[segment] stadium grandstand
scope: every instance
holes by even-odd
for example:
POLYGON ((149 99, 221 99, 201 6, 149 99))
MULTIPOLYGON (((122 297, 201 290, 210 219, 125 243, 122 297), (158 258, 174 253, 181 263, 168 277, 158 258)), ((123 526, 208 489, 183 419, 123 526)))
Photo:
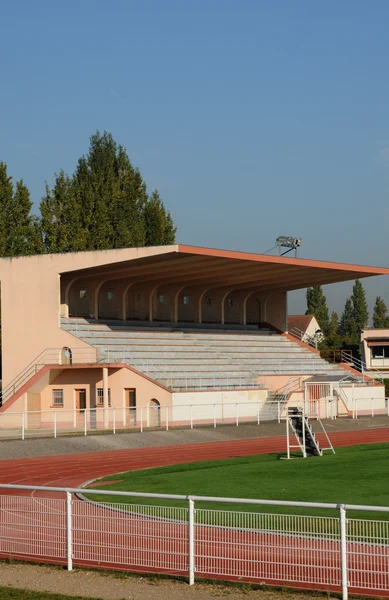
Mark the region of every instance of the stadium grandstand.
MULTIPOLYGON (((2 335, 2 415, 8 414, 7 427, 11 425, 11 414, 39 413, 40 426, 51 411, 56 411, 56 418, 66 420, 66 411, 82 414, 95 409, 119 409, 123 423, 141 426, 140 419, 147 418, 147 426, 160 426, 164 418, 163 407, 181 407, 176 413, 176 422, 185 422, 185 407, 226 403, 245 406, 260 401, 265 405, 281 394, 286 404, 303 398, 310 381, 315 395, 324 393, 336 402, 335 416, 351 413, 352 396, 364 399, 369 410, 373 398, 378 411, 385 409, 384 387, 358 371, 353 363, 333 365, 321 358, 317 350, 288 332, 287 296, 289 291, 314 286, 389 274, 389 269, 176 245, 166 246, 32 256, 0 260, 2 335), (147 417, 138 415, 141 408, 147 409, 147 417)), ((104 416, 101 427, 109 427, 108 418, 104 416)))

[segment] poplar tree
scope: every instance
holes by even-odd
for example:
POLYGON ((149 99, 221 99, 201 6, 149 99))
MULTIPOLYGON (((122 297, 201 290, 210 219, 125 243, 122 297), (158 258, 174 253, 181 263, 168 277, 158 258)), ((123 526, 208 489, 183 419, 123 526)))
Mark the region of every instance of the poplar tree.
POLYGON ((369 314, 368 313, 368 306, 365 291, 362 284, 360 280, 356 280, 354 285, 352 294, 351 298, 353 310, 354 332, 356 342, 359 343, 360 339, 360 332, 367 326, 369 314))
POLYGON ((326 337, 326 341, 328 346, 335 349, 339 348, 341 344, 341 340, 339 334, 339 318, 337 312, 333 311, 331 314, 329 325, 328 333, 326 337))
POLYGON ((4 162, 0 162, 0 256, 5 256, 6 254, 9 222, 8 221, 9 207, 12 202, 13 194, 13 188, 12 179, 7 172, 7 166, 4 162))
POLYGON ((307 306, 306 315, 314 315, 319 323, 321 329, 325 335, 328 333, 329 323, 329 315, 327 303, 326 298, 320 285, 308 288, 306 294, 307 306))
POLYGON ((52 190, 46 184, 46 195, 42 200, 40 205, 42 234, 45 252, 50 253, 78 251, 86 249, 86 233, 82 223, 81 216, 80 206, 77 201, 73 181, 62 171, 57 175, 55 175, 55 183, 52 190))
POLYGON ((339 332, 342 337, 351 338, 354 333, 354 328, 353 307, 352 302, 350 297, 346 301, 344 310, 340 319, 339 332))
POLYGON ((378 296, 375 303, 373 315, 373 324, 374 328, 384 328, 389 327, 389 318, 387 312, 387 308, 385 303, 383 299, 379 296, 378 296))
POLYGON ((12 178, 7 174, 7 167, 5 163, 0 162, 0 256, 11 257, 42 253, 43 247, 37 218, 31 215, 32 204, 29 192, 22 180, 17 181, 15 190, 12 182, 12 178))
POLYGON ((153 246, 173 244, 175 240, 176 227, 175 229, 170 213, 165 208, 160 198, 158 191, 154 190, 149 200, 146 204, 145 209, 146 246, 153 246))

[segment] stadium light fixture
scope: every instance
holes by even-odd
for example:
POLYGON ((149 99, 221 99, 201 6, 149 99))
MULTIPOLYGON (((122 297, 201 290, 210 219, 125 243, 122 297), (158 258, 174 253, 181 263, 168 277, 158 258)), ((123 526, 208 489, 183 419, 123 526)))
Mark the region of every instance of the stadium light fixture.
POLYGON ((287 236, 279 236, 276 240, 276 245, 278 248, 278 253, 281 257, 293 250, 295 251, 295 257, 297 257, 297 248, 301 246, 302 238, 298 238, 287 236), (286 251, 281 253, 281 248, 289 248, 286 251))

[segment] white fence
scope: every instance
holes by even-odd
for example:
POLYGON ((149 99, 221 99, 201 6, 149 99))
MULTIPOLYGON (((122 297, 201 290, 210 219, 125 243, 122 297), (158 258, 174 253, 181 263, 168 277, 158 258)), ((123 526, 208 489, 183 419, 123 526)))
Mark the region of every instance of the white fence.
MULTIPOLYGON (((190 428, 205 426, 216 428, 225 425, 241 425, 251 423, 259 425, 264 422, 274 421, 279 423, 286 418, 287 405, 285 400, 274 401, 180 405, 166 406, 143 406, 135 408, 105 408, 70 410, 61 408, 42 411, 6 412, 0 413, 0 439, 24 439, 34 437, 55 437, 68 434, 86 435, 105 431, 114 434, 121 431, 137 431, 142 432, 155 429, 190 428)), ((329 398, 322 400, 298 400, 290 402, 288 406, 295 406, 302 409, 308 418, 335 419, 338 415, 338 404, 336 399, 329 398)), ((389 403, 387 399, 385 409, 376 407, 382 405, 382 399, 372 399, 366 410, 366 399, 355 399, 349 413, 355 419, 366 415, 370 416, 389 415, 389 403)))
POLYGON ((389 513, 389 507, 383 507, 194 496, 133 493, 88 489, 88 495, 109 496, 106 503, 81 500, 79 495, 87 493, 85 489, 73 489, 0 484, 4 492, 0 497, 0 556, 43 561, 56 564, 66 564, 69 571, 76 565, 132 571, 162 572, 188 576, 191 585, 196 577, 211 577, 277 585, 302 586, 314 589, 341 590, 345 600, 349 592, 389 594, 389 521, 385 519, 373 520, 371 514, 389 513), (313 513, 318 509, 328 509, 328 516, 313 516, 297 514, 296 508, 313 513), (362 518, 349 518, 349 510, 362 514, 362 518), (165 506, 172 500, 182 506, 165 506), (287 509, 289 514, 273 514, 287 509), (28 495, 26 491, 35 491, 35 495, 28 495), (223 510, 223 504, 228 504, 228 510, 223 510))

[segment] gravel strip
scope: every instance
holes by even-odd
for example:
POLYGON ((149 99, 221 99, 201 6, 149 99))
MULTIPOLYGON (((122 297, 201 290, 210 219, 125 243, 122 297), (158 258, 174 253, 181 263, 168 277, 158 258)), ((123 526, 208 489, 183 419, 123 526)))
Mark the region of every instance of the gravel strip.
MULTIPOLYGON (((307 600, 318 597, 317 594, 288 593, 262 590, 250 590, 247 585, 240 590, 228 586, 196 583, 193 587, 184 582, 165 579, 155 577, 119 576, 109 573, 75 570, 71 572, 52 567, 24 564, 10 564, 1 563, 0 570, 0 585, 43 592, 59 593, 71 596, 81 596, 87 598, 98 598, 104 600, 183 600, 213 600, 217 598, 227 598, 231 600, 286 600, 307 600)), ((326 594, 326 600, 330 600, 331 596, 326 594)))
MULTIPOLYGON (((205 427, 193 429, 149 431, 128 433, 106 434, 83 436, 63 436, 55 438, 34 438, 22 440, 0 440, 0 459, 24 458, 50 456, 138 448, 222 441, 253 438, 261 438, 281 435, 285 435, 285 423, 279 424, 275 422, 257 424, 228 425, 217 427, 205 427)), ((356 420, 345 418, 323 421, 329 434, 333 431, 352 430, 389 427, 389 418, 380 416, 375 418, 365 417, 356 420)))

